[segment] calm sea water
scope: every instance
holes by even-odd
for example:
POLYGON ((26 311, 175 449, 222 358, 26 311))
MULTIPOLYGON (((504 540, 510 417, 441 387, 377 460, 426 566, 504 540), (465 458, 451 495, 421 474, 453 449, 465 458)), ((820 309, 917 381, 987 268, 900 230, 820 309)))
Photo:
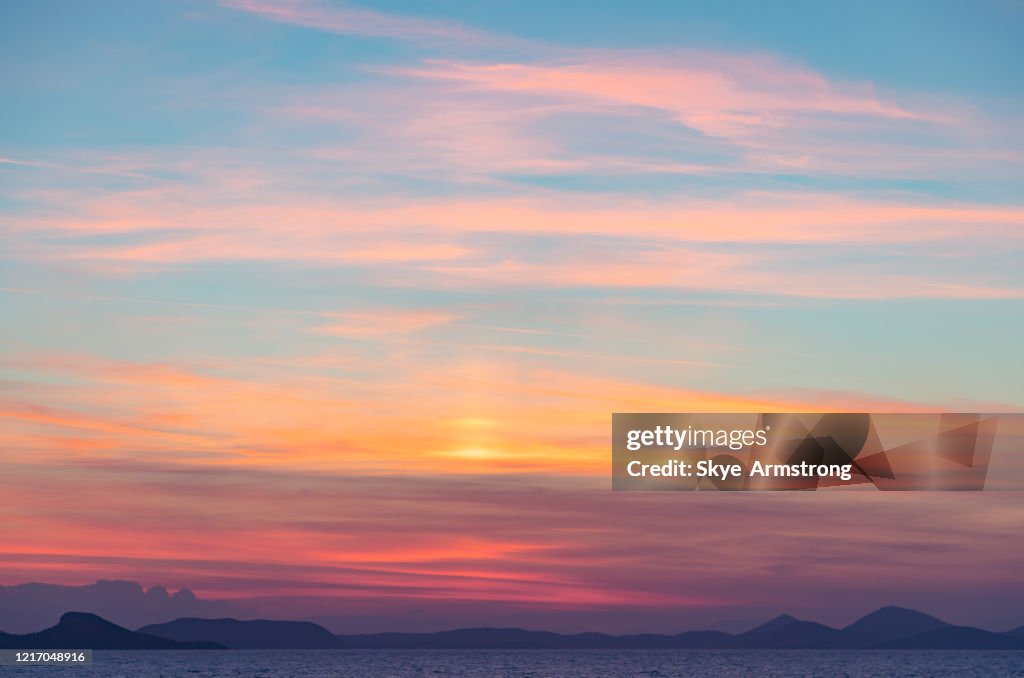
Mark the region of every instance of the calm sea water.
POLYGON ((733 677, 842 677, 853 678, 883 676, 914 678, 949 676, 959 678, 978 677, 1024 676, 1024 652, 934 651, 596 651, 521 650, 509 651, 474 650, 394 651, 306 651, 247 651, 95 652, 92 665, 72 667, 0 667, 0 675, 49 675, 156 678, 161 677, 290 678, 467 676, 471 678, 608 678, 630 676, 666 677, 670 676, 733 677))

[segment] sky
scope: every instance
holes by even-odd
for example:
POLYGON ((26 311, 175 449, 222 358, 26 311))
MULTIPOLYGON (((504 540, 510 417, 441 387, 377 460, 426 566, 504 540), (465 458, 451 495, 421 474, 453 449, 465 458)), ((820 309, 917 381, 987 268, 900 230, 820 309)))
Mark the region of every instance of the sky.
POLYGON ((202 597, 273 601, 280 616, 335 615, 366 631, 503 623, 559 630, 666 631, 787 612, 839 624, 887 603, 913 606, 956 622, 1006 628, 1024 623, 1024 550, 1008 548, 1024 526, 1024 509, 1013 492, 716 496, 611 493, 609 475, 612 411, 1020 411, 1024 405, 1019 339, 1024 329, 1024 46, 1024 6, 1017 2, 537 2, 230 0, 80 3, 7 1, 0 11, 0 585, 36 581, 78 585, 110 577, 192 590, 202 597))

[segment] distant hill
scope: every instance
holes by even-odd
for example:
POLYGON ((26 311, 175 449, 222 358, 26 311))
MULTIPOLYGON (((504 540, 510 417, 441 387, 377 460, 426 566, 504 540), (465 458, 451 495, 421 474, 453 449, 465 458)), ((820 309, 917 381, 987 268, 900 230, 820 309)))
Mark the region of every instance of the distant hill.
POLYGON ((774 633, 782 630, 794 623, 800 621, 796 618, 787 614, 782 614, 745 632, 745 634, 765 634, 774 633))
POLYGON ((1006 632, 1004 635, 1011 635, 1009 636, 1024 638, 1024 626, 1021 626, 1006 632))
POLYGON ((69 610, 89 612, 128 628, 185 617, 215 617, 238 616, 239 611, 223 601, 199 600, 188 588, 170 592, 162 586, 153 586, 147 589, 136 582, 119 580, 102 580, 81 587, 39 583, 29 583, 0 587, 0 630, 9 633, 30 633, 56 624, 63 613, 69 610))
POLYGON ((814 622, 800 620, 788 615, 782 615, 745 633, 734 636, 730 642, 730 647, 746 649, 778 649, 841 648, 862 647, 865 641, 859 636, 814 622))
POLYGON ((951 625, 935 617, 911 609, 891 606, 882 608, 863 617, 842 630, 856 634, 875 642, 886 642, 917 635, 943 628, 950 627, 951 625))
POLYGON ((994 633, 971 627, 949 626, 890 642, 884 647, 891 649, 946 650, 1024 650, 1024 639, 1005 634, 994 633))
POLYGON ((341 647, 341 643, 337 637, 324 628, 311 622, 262 620, 242 621, 230 618, 214 619, 183 618, 171 622, 144 626, 137 631, 181 642, 212 641, 232 649, 328 649, 341 647))
POLYGON ((197 642, 183 643, 123 628, 90 613, 66 612, 57 625, 41 631, 22 635, 4 634, 0 637, 0 647, 22 649, 85 649, 108 650, 161 650, 184 649, 223 649, 223 645, 210 642, 197 642))
POLYGON ((695 631, 675 635, 643 634, 617 636, 599 633, 561 634, 512 628, 479 628, 430 633, 384 633, 343 635, 337 636, 345 648, 353 649, 692 649, 943 649, 1024 649, 1024 644, 1009 635, 951 626, 935 618, 913 610, 891 607, 871 613, 842 630, 783 614, 745 633, 734 635, 719 631, 695 631))
POLYGON ((19 635, 0 633, 0 648, 185 649, 526 649, 905 649, 1024 650, 1023 627, 1007 633, 994 633, 976 628, 953 626, 920 612, 901 608, 881 608, 841 630, 784 614, 741 634, 731 634, 720 631, 694 631, 677 634, 648 634, 614 635, 599 633, 563 634, 514 628, 471 628, 429 633, 387 633, 335 635, 315 623, 291 621, 183 618, 169 623, 147 625, 134 632, 89 613, 66 612, 56 626, 34 633, 19 635))

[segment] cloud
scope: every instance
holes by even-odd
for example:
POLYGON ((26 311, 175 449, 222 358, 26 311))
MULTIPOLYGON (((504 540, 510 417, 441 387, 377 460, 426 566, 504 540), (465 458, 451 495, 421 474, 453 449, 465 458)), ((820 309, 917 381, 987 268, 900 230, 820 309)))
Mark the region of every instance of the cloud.
POLYGON ((396 70, 402 75, 451 81, 482 89, 503 92, 528 93, 561 99, 665 110, 685 125, 711 136, 740 138, 760 134, 762 130, 799 124, 806 116, 843 116, 939 122, 946 117, 932 112, 915 111, 881 100, 868 85, 833 84, 815 72, 769 56, 745 57, 706 51, 667 51, 658 55, 625 52, 585 53, 580 61, 563 64, 531 64, 509 63, 487 64, 433 62, 424 67, 396 70))
POLYGON ((1013 205, 978 205, 950 202, 925 204, 814 193, 781 195, 752 192, 728 199, 665 199, 577 196, 486 197, 300 200, 289 194, 267 196, 255 205, 224 204, 195 190, 184 193, 118 193, 70 205, 71 216, 15 219, 9 251, 22 259, 80 265, 104 272, 111 266, 146 271, 211 262, 273 262, 290 266, 305 264, 350 271, 364 284, 439 289, 589 288, 618 289, 656 288, 795 297, 1005 299, 1021 298, 1021 288, 1014 271, 998 264, 998 253, 1020 247, 1024 209, 1013 205), (843 257, 852 251, 866 255, 859 258, 843 257), (874 256, 883 247, 888 256, 874 256))
MULTIPOLYGON (((559 361, 524 361, 514 354, 462 349, 442 359, 425 360, 431 346, 396 344, 394 351, 380 338, 452 320, 434 313, 396 313, 352 315, 343 336, 374 338, 374 358, 359 372, 342 363, 346 376, 336 379, 324 374, 322 361, 280 365, 262 360, 203 365, 165 365, 70 354, 26 354, 5 357, 4 364, 38 376, 31 388, 10 385, 0 412, 6 423, 0 438, 11 462, 45 458, 70 462, 128 459, 143 453, 148 460, 239 468, 313 468, 384 473, 568 472, 585 475, 605 473, 605 430, 608 411, 813 411, 822 407, 820 394, 740 395, 670 387, 568 369, 559 361)), ((843 395, 830 398, 830 409, 881 410, 915 406, 874 398, 843 395)))
POLYGON ((254 609, 250 599, 275 599, 277 617, 343 613, 369 624, 415 624, 411 611, 429 604, 433 629, 465 621, 467 605, 478 615, 513 615, 530 626, 622 630, 666 630, 698 627, 735 610, 787 611, 842 624, 844 616, 892 602, 931 601, 930 611, 963 620, 962 599, 978 595, 979 576, 1009 598, 990 614, 1013 615, 1021 602, 1013 583, 1022 555, 1003 546, 1013 537, 1021 516, 1010 495, 959 496, 956 517, 936 527, 934 517, 947 500, 943 497, 880 495, 866 503, 863 496, 752 495, 724 504, 721 497, 695 495, 685 498, 700 523, 680 518, 679 505, 658 494, 608 494, 603 478, 537 477, 394 477, 276 470, 192 469, 140 461, 77 467, 75 474, 46 475, 43 465, 10 465, 11 501, 25 508, 21 527, 5 520, 0 535, 8 546, 0 573, 6 578, 24 578, 30 571, 67 584, 130 573, 145 581, 188 586, 204 598, 230 598, 242 609, 254 609), (921 573, 922 553, 936 566, 921 573), (631 612, 646 611, 648 621, 637 619, 631 612))
POLYGON ((435 56, 419 63, 370 69, 374 77, 392 76, 385 86, 349 84, 341 96, 331 87, 276 108, 298 117, 339 123, 358 132, 314 152, 317 157, 374 166, 469 173, 519 172, 528 174, 632 172, 654 174, 789 173, 901 177, 937 173, 951 179, 966 171, 990 173, 994 165, 1020 168, 1024 155, 1013 139, 1017 122, 983 113, 976 104, 951 97, 909 92, 881 91, 870 82, 845 80, 828 76, 800 62, 769 52, 732 52, 714 49, 569 47, 481 31, 453 21, 438 21, 317 3, 237 0, 226 5, 279 22, 336 34, 391 38, 430 48, 435 56), (646 157, 642 151, 609 155, 572 147, 573 132, 588 129, 587 119, 553 134, 544 127, 549 120, 587 114, 614 115, 626 122, 638 118, 651 130, 669 121, 700 133, 705 139, 663 139, 662 147, 691 158, 646 157), (725 157, 711 163, 692 160, 709 140, 719 142, 725 157), (934 162, 934 150, 941 149, 942 163, 934 162), (400 103, 417 100, 412 109, 400 103))
POLYGON ((356 338, 374 338, 416 332, 427 328, 452 322, 460 317, 450 311, 426 310, 409 310, 399 311, 382 309, 362 312, 325 314, 330 318, 331 322, 316 327, 313 331, 322 335, 356 338))
POLYGON ((346 5, 300 0, 221 0, 220 5, 252 14, 275 22, 343 35, 354 35, 395 39, 434 46, 441 46, 453 43, 493 45, 511 40, 452 21, 439 21, 382 13, 346 5))
MULTIPOLYGON (((998 146, 1004 127, 979 128, 979 116, 962 102, 879 91, 869 83, 842 81, 773 54, 742 54, 706 49, 592 49, 530 44, 514 55, 435 59, 364 70, 357 82, 261 88, 262 93, 232 92, 233 105, 259 128, 261 152, 209 147, 186 153, 127 153, 102 160, 41 157, 32 168, 123 166, 142 182, 126 186, 97 183, 74 188, 29 185, 18 192, 21 204, 32 205, 7 219, 4 248, 20 261, 113 276, 149 275, 238 262, 272 263, 290 269, 312 266, 346 272, 362 286, 434 290, 649 289, 841 299, 1020 299, 1022 283, 1000 253, 1020 247, 1024 209, 1012 202, 955 200, 894 190, 857 190, 857 185, 897 178, 925 182, 997 174, 1021 161, 1013 144, 998 146), (659 175, 681 175, 695 188, 657 189, 659 175), (824 172, 834 173, 854 188, 816 186, 824 172), (594 176, 605 179, 593 189, 576 189, 594 176)), ((346 5, 240 0, 227 6, 281 23, 334 33, 394 38, 429 45, 484 45, 495 36, 455 23, 383 14, 346 5)))

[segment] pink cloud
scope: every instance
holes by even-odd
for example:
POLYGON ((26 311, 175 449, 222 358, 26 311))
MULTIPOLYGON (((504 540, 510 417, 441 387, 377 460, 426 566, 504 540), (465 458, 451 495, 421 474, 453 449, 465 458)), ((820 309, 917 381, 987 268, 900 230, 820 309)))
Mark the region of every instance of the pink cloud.
MULTIPOLYGON (((280 108, 294 114, 358 125, 361 144, 322 149, 319 156, 359 160, 370 165, 381 150, 393 168, 399 155, 415 166, 447 166, 458 170, 539 172, 627 170, 658 172, 784 171, 812 167, 817 171, 885 171, 897 175, 907 163, 919 171, 936 171, 923 146, 905 147, 896 159, 891 152, 864 156, 864 143, 873 144, 882 131, 913 129, 960 138, 969 130, 973 146, 999 122, 978 120, 978 112, 964 102, 910 95, 880 94, 871 83, 834 80, 801 64, 770 53, 737 54, 707 49, 573 49, 484 32, 459 24, 308 2, 277 2, 270 0, 230 0, 226 5, 279 22, 327 32, 394 38, 458 51, 478 47, 510 47, 515 60, 438 61, 377 71, 436 86, 432 88, 391 82, 386 89, 358 87, 361 106, 352 107, 351 91, 341 100, 324 105, 324 91, 311 102, 293 102, 280 108), (624 109, 670 116, 681 124, 741 148, 749 155, 733 167, 701 167, 700 163, 677 163, 569 152, 556 140, 522 125, 555 112, 624 113, 624 109), (851 129, 850 117, 861 130, 856 139, 830 139, 836 132, 851 129), (414 142, 380 148, 372 143, 378 135, 382 142, 396 136, 414 142), (401 105, 412 98, 419 103, 413 110, 401 105), (386 132, 372 133, 386 119, 386 132)), ((959 157, 967 164, 976 164, 961 144, 941 144, 946 162, 959 157)), ((986 147, 987 154, 1006 150, 1000 144, 986 147)), ((1014 152, 1010 161, 1020 165, 1020 153, 1014 152)))
POLYGON ((945 115, 912 110, 880 99, 869 85, 834 84, 812 71, 769 57, 738 57, 713 52, 678 51, 667 56, 598 53, 572 64, 477 64, 434 62, 424 67, 403 69, 395 72, 419 78, 447 80, 486 90, 536 94, 545 96, 665 110, 676 116, 683 124, 713 136, 741 137, 759 134, 765 128, 789 126, 808 115, 841 115, 924 121, 944 121, 945 115))
MULTIPOLYGON (((287 260, 291 249, 303 258, 373 259, 379 254, 382 258, 415 259, 422 246, 426 258, 457 258, 470 252, 464 246, 440 240, 444 236, 485 233, 580 235, 652 236, 669 241, 711 243, 766 242, 786 244, 841 243, 902 243, 968 240, 1004 242, 1021 239, 1024 208, 1014 205, 981 205, 944 202, 919 203, 821 194, 747 192, 721 200, 692 198, 658 199, 622 196, 546 195, 541 192, 521 197, 387 198, 372 195, 339 199, 299 198, 287 192, 269 193, 247 204, 224 203, 200 191, 168 187, 167 191, 111 192, 98 197, 50 196, 67 204, 66 215, 12 218, 10 236, 40 232, 71 236, 160 232, 187 233, 187 242, 175 246, 173 234, 168 244, 138 248, 139 260, 189 261, 216 258, 269 258, 276 249, 287 260)), ((96 248, 84 244, 81 251, 132 252, 136 246, 112 245, 96 248)))
POLYGON ((501 38, 493 34, 450 21, 439 21, 389 14, 343 5, 331 5, 303 0, 220 0, 221 5, 255 15, 271 21, 344 35, 358 35, 405 40, 430 44, 463 43, 492 44, 501 38))
MULTIPOLYGON (((480 614, 511 614, 541 628, 566 623, 555 614, 561 610, 583 613, 568 624, 619 630, 649 629, 625 612, 645 611, 662 630, 704 624, 734 605, 765 606, 798 614, 830 610, 825 622, 892 602, 907 604, 914 595, 955 611, 960 597, 977 596, 979 576, 1009 592, 1022 563, 1019 550, 1005 548, 1020 523, 1016 497, 987 494, 957 497, 956 517, 936 526, 934 517, 949 500, 938 496, 877 496, 871 501, 851 494, 752 496, 737 504, 716 496, 687 495, 685 502, 701 515, 701 527, 681 536, 678 497, 608 493, 603 478, 550 477, 523 483, 521 479, 353 476, 342 474, 225 470, 190 471, 187 467, 138 464, 75 466, 75 474, 55 474, 39 466, 16 464, 8 467, 12 502, 26 508, 0 526, 0 541, 8 545, 0 572, 5 579, 35 579, 44 571, 48 579, 69 583, 115 575, 192 588, 205 597, 311 597, 276 600, 277 614, 378 614, 412 620, 411 611, 431 600, 432 623, 444 624, 445 602, 489 601, 480 614), (921 571, 922 556, 942 566, 921 571)), ((1019 594, 1004 607, 1019 609, 1019 594)))
POLYGON ((970 268, 948 273, 950 259, 994 253, 1021 242, 1024 211, 1020 207, 958 204, 919 204, 813 194, 785 196, 751 193, 726 200, 665 200, 579 196, 503 198, 426 198, 385 200, 372 196, 342 200, 299 200, 289 193, 266 195, 258 204, 225 204, 199 191, 142 191, 68 203, 70 216, 22 217, 8 235, 11 252, 25 259, 78 264, 97 272, 126 272, 210 261, 271 261, 350 267, 367 283, 450 289, 471 286, 497 290, 524 286, 629 288, 656 287, 724 292, 843 298, 1021 298, 1022 290, 998 270, 970 268), (881 246, 904 248, 904 255, 878 260, 832 264, 822 271, 821 256, 851 247, 874 248, 881 246), (133 236, 125 243, 91 237, 103 234, 133 236), (817 247, 811 255, 789 245, 817 247), (548 243, 540 251, 533 244, 541 239, 548 243))

